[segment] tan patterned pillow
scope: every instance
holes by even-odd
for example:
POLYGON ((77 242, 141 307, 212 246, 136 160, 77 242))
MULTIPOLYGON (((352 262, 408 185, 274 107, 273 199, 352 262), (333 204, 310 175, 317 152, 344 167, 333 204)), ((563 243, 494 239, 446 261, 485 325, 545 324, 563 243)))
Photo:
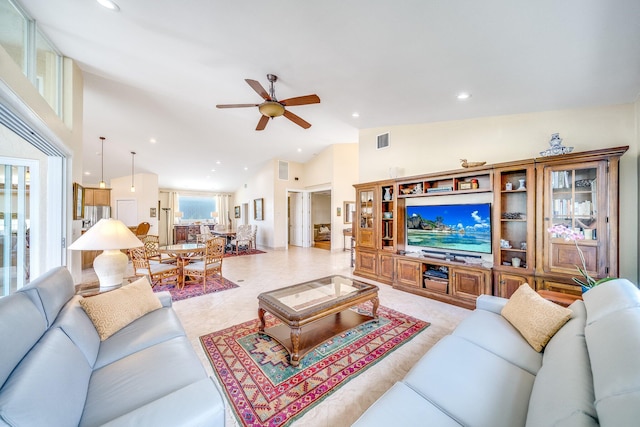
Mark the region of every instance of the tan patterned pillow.
POLYGON ((501 314, 505 318, 517 329, 530 345, 538 352, 540 352, 557 331, 570 319, 572 312, 571 310, 544 299, 527 284, 523 284, 517 289, 503 308, 501 314))
POLYGON ((144 277, 118 289, 94 296, 81 299, 80 304, 83 308, 93 323, 102 342, 115 333, 135 320, 150 312, 162 307, 159 299, 153 292, 147 278, 144 277))

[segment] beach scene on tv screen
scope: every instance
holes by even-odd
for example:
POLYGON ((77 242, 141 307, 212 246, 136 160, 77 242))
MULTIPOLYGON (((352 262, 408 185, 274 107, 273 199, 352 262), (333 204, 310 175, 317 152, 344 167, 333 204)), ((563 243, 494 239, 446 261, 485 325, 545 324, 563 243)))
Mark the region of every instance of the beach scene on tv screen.
POLYGON ((407 206, 407 244, 411 246, 417 246, 429 248, 486 253, 491 253, 491 235, 490 204, 442 205, 426 206, 407 206))

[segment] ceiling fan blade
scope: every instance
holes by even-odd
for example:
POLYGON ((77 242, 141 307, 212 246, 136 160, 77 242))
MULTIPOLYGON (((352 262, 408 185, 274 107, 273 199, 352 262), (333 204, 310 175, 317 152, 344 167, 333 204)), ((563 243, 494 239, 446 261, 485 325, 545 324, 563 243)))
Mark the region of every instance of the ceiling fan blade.
POLYGON ((269 117, 267 116, 262 115, 260 119, 256 128, 256 131, 259 131, 264 130, 269 120, 269 117))
POLYGON ((220 104, 216 105, 216 108, 238 108, 251 107, 255 107, 259 105, 260 104, 220 104))
POLYGON ((291 98, 284 100, 278 101, 286 106, 308 105, 309 104, 320 103, 320 98, 315 94, 311 94, 313 95, 309 95, 291 98))
POLYGON ((287 118, 305 129, 311 128, 311 124, 307 122, 298 116, 294 114, 287 110, 285 110, 284 115, 287 118))
POLYGON ((271 100, 270 96, 260 83, 258 81, 249 79, 245 79, 246 82, 264 99, 268 101, 271 100))

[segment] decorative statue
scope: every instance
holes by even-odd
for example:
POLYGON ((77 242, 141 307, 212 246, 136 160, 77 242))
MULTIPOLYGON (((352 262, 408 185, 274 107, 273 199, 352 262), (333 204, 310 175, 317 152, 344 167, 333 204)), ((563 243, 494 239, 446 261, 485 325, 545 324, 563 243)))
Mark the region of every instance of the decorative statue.
POLYGON ((461 165, 463 168, 476 167, 486 164, 486 160, 485 162, 468 162, 467 159, 461 159, 461 165))
POLYGON ((549 142, 550 148, 544 151, 540 152, 540 155, 544 157, 548 156, 566 154, 571 153, 574 147, 566 147, 562 145, 562 138, 559 137, 559 133, 555 133, 551 135, 551 139, 549 142))

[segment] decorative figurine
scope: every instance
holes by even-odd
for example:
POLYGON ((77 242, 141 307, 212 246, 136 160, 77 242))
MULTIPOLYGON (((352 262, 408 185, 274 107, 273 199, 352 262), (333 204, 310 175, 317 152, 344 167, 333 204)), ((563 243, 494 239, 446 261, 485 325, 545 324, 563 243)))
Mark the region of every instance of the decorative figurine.
POLYGON ((486 162, 468 162, 467 159, 460 159, 461 163, 461 166, 464 168, 474 167, 481 166, 487 163, 486 162))
POLYGON ((555 133, 551 135, 551 139, 549 142, 550 148, 544 151, 540 152, 540 155, 544 157, 548 156, 566 154, 571 153, 574 147, 566 147, 562 145, 562 138, 559 137, 559 133, 555 133))

